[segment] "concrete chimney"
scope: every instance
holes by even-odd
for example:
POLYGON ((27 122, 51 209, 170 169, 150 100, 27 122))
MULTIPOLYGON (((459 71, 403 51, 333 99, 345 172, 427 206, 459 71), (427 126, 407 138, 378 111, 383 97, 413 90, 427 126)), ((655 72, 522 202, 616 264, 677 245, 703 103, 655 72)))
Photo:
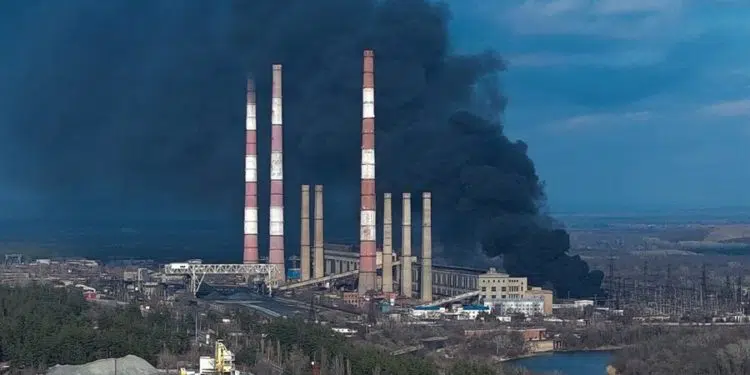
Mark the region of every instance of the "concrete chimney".
POLYGON ((321 278, 325 276, 324 247, 323 196, 323 185, 315 185, 314 232, 314 270, 313 277, 316 279, 321 278))
POLYGON ((272 94, 271 123, 272 137, 271 141, 270 212, 270 221, 269 230, 270 234, 269 247, 269 263, 279 266, 279 281, 283 282, 286 278, 285 269, 284 240, 283 164, 282 99, 282 68, 281 64, 274 64, 272 71, 272 94))
POLYGON ((383 293, 389 294, 393 293, 393 268, 392 264, 393 242, 392 208, 392 197, 391 193, 385 193, 384 195, 383 226, 384 224, 383 239, 382 268, 382 289, 383 293))
POLYGON ((309 280, 311 276, 311 258, 310 249, 311 245, 310 228, 310 185, 302 185, 301 190, 301 220, 300 255, 301 279, 302 281, 309 280))
POLYGON ((411 213, 411 193, 402 193, 402 237, 401 272, 401 294, 406 297, 411 298, 413 289, 412 282, 412 257, 411 246, 412 242, 411 213))
POLYGON ((376 270, 376 217, 375 160, 375 132, 374 93, 374 53, 370 50, 364 51, 363 66, 362 120, 361 169, 361 194, 360 217, 360 248, 359 271, 359 282, 358 293, 363 295, 370 291, 377 289, 376 270))
POLYGON ((432 291, 432 247, 431 224, 431 193, 427 192, 422 194, 423 213, 422 214, 422 257, 421 288, 420 286, 422 301, 425 302, 432 302, 433 298, 432 291))
POLYGON ((253 80, 249 79, 247 83, 246 120, 245 180, 244 226, 244 236, 243 263, 248 264, 258 263, 259 258, 258 249, 258 217, 257 194, 257 142, 256 133, 257 129, 256 114, 256 94, 253 80))

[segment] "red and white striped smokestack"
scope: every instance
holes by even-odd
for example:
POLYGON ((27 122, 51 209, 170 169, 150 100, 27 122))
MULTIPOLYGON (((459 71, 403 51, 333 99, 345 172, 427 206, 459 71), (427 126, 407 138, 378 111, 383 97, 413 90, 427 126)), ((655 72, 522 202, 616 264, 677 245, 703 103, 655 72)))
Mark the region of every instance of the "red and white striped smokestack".
POLYGON ((374 100, 374 52, 369 49, 364 52, 363 76, 362 115, 361 186, 360 225, 360 249, 359 272, 359 294, 363 295, 369 291, 377 289, 376 272, 376 204, 375 181, 375 135, 374 131, 375 125, 374 100))
POLYGON ((254 83, 250 78, 247 82, 246 123, 245 177, 244 232, 244 240, 243 263, 248 264, 258 263, 258 223, 257 188, 257 158, 256 117, 256 97, 254 83))
POLYGON ((271 122, 272 138, 271 142, 270 205, 270 223, 269 230, 270 234, 269 247, 269 263, 277 265, 280 272, 279 277, 282 282, 285 277, 284 265, 285 261, 284 252, 284 218, 283 185, 283 149, 282 126, 283 121, 282 112, 282 68, 281 64, 274 64, 272 75, 272 105, 271 122))

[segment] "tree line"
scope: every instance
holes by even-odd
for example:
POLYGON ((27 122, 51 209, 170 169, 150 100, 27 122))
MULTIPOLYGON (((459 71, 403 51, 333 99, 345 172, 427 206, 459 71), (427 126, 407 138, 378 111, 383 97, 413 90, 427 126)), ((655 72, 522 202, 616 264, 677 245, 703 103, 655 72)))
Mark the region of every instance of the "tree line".
MULTIPOLYGON (((136 355, 155 365, 162 363, 164 355, 181 356, 195 363, 195 350, 194 315, 179 308, 172 311, 156 308, 143 312, 136 304, 112 308, 85 301, 80 290, 72 288, 58 288, 47 285, 32 285, 24 287, 0 287, 0 362, 8 362, 12 368, 42 370, 57 364, 80 364, 104 358, 136 355)), ((236 354, 237 364, 242 367, 260 369, 262 365, 261 341, 278 346, 278 356, 284 368, 284 373, 304 375, 311 373, 310 361, 314 360, 327 366, 329 374, 338 375, 342 363, 346 363, 351 374, 430 375, 436 374, 455 375, 523 375, 529 373, 512 367, 455 358, 439 364, 433 359, 411 355, 393 356, 385 349, 366 343, 355 343, 332 331, 329 327, 292 319, 278 319, 265 322, 253 313, 241 309, 225 312, 207 311, 204 325, 214 328, 236 354), (224 316, 232 316, 232 328, 221 322, 224 316), (237 340, 236 332, 245 334, 241 340, 237 340)))
POLYGON ((328 367, 328 374, 344 374, 343 369, 336 364, 342 363, 342 359, 347 362, 350 374, 428 375, 440 374, 451 375, 518 375, 529 374, 524 370, 509 366, 456 359, 447 368, 443 368, 430 359, 413 355, 392 356, 386 351, 370 345, 353 345, 343 337, 333 332, 327 326, 311 325, 299 320, 280 319, 268 325, 267 337, 272 340, 277 340, 281 351, 288 353, 288 358, 305 357, 304 361, 291 361, 290 365, 297 364, 297 368, 285 368, 287 372, 301 375, 310 373, 304 370, 310 366, 299 368, 299 364, 308 364, 312 361, 316 361, 328 367))
POLYGON ((107 308, 99 307, 85 301, 80 290, 69 288, 57 288, 47 285, 33 285, 20 288, 0 286, 0 362, 9 362, 13 369, 28 368, 43 369, 56 364, 80 364, 107 357, 120 357, 130 354, 136 355, 152 363, 156 363, 159 352, 165 349, 176 354, 184 352, 189 348, 187 322, 174 321, 167 311, 152 311, 144 315, 138 306, 132 305, 120 308, 107 308))
POLYGON ((746 326, 706 326, 702 327, 683 327, 664 331, 661 335, 655 336, 619 351, 615 355, 613 364, 619 375, 671 375, 675 374, 688 375, 744 375, 750 373, 750 329, 746 326))

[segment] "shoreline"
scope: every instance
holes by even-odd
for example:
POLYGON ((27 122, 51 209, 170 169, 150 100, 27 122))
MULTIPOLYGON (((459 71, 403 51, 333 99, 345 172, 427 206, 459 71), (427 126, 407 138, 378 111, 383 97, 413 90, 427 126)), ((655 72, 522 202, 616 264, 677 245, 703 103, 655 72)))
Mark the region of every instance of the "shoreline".
POLYGON ((572 353, 595 352, 617 351, 623 349, 627 346, 625 345, 611 345, 607 346, 604 346, 592 348, 570 349, 559 350, 541 351, 533 352, 514 357, 504 358, 500 359, 500 362, 504 363, 516 361, 518 360, 531 358, 548 355, 553 355, 559 353, 572 353))

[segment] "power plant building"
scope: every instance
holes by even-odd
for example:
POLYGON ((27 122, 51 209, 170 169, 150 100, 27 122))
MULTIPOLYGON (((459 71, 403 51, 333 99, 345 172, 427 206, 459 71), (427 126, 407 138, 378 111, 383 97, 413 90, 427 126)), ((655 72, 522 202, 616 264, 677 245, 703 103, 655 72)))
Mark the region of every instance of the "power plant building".
POLYGON ((494 268, 490 268, 488 272, 478 276, 478 281, 477 285, 480 299, 486 304, 492 305, 499 310, 501 314, 509 314, 515 312, 530 315, 540 314, 545 315, 552 315, 553 295, 552 291, 546 290, 539 287, 529 287, 527 277, 512 277, 508 274, 499 272, 494 268))
POLYGON ((527 277, 512 277, 505 273, 497 272, 495 268, 490 268, 488 272, 479 276, 478 281, 478 285, 480 293, 480 298, 487 302, 493 302, 508 299, 518 299, 523 298, 524 294, 528 288, 527 277))
MULTIPOLYGON (((369 293, 390 298, 400 295, 412 299, 414 287, 419 289, 421 302, 428 303, 433 301, 433 282, 438 296, 461 294, 476 287, 476 272, 467 277, 439 271, 436 277, 432 262, 432 193, 422 191, 421 244, 415 255, 412 246, 411 193, 401 192, 401 245, 399 250, 393 242, 394 236, 393 193, 383 193, 383 217, 382 252, 377 249, 377 214, 378 203, 376 186, 375 145, 375 100, 374 51, 365 49, 362 62, 360 203, 359 248, 356 255, 351 251, 337 251, 333 245, 324 243, 323 214, 323 186, 303 184, 300 188, 300 260, 299 284, 319 283, 326 286, 336 274, 342 277, 356 276, 347 273, 355 271, 358 282, 358 295, 362 297, 369 293), (445 288, 451 280, 455 285, 445 288)), ((270 122, 270 174, 266 180, 269 186, 268 223, 268 263, 275 266, 277 273, 274 282, 285 284, 290 281, 284 278, 285 258, 284 238, 285 234, 285 213, 283 143, 283 99, 282 64, 274 64, 272 68, 270 122)), ((248 79, 246 93, 244 235, 243 264, 258 264, 261 260, 259 246, 259 204, 258 145, 257 94, 254 79, 248 79)), ((287 284, 286 288, 302 286, 287 284)))
POLYGON ((546 290, 539 287, 531 287, 525 292, 525 296, 528 297, 540 298, 543 302, 543 315, 552 315, 553 311, 553 292, 550 290, 546 290))

